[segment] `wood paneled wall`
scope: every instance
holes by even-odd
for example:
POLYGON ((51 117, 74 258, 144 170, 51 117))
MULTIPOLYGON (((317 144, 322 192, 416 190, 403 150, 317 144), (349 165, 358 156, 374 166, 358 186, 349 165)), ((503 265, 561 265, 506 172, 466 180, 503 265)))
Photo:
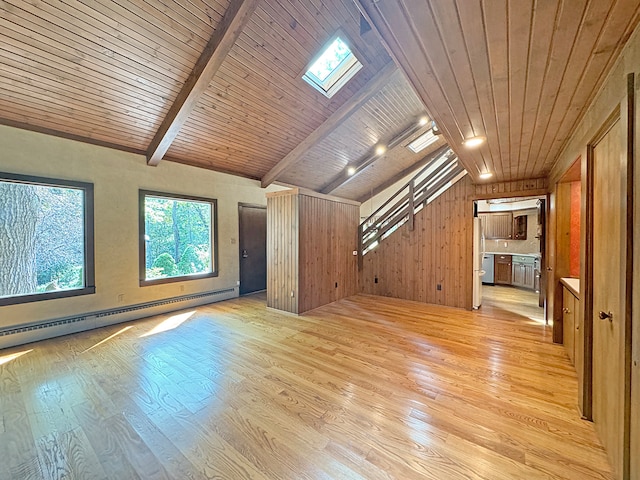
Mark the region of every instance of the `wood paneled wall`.
POLYGON ((360 281, 362 292, 449 306, 472 309, 472 252, 473 210, 472 201, 473 189, 470 178, 466 176, 415 215, 415 227, 413 231, 405 224, 364 257, 360 281))
POLYGON ((357 256, 352 255, 358 248, 359 203, 316 194, 298 189, 267 195, 267 306, 295 313, 301 313, 351 295, 358 292, 357 256))
POLYGON ((298 220, 298 198, 294 194, 282 195, 278 193, 267 195, 267 306, 294 313, 298 313, 298 253, 299 249, 298 220))
POLYGON ((516 197, 545 195, 547 192, 547 182, 546 178, 535 178, 537 179, 522 180, 506 182, 498 182, 486 184, 480 183, 474 185, 475 199, 485 199, 502 198, 512 196, 516 197))

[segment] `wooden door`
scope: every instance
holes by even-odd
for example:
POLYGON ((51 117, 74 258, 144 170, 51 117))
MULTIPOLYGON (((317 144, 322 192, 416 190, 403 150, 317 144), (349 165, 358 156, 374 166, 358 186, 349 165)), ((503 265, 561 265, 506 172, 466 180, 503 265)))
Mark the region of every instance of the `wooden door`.
POLYGON ((239 209, 239 234, 240 290, 241 295, 266 289, 267 264, 266 243, 266 236, 267 212, 266 207, 240 204, 239 209))
POLYGON ((625 382, 625 313, 622 281, 625 270, 622 213, 623 174, 626 168, 626 157, 623 153, 624 144, 622 122, 617 120, 590 149, 593 187, 592 253, 592 373, 592 419, 618 478, 622 478, 628 453, 625 447, 624 433, 627 426, 625 420, 626 403, 625 382))

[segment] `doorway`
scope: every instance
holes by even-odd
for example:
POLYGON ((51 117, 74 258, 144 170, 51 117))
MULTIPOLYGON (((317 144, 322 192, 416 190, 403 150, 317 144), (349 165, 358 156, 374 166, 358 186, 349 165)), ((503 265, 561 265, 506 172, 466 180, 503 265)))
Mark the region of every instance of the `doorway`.
POLYGON ((238 207, 239 217, 239 233, 240 295, 266 290, 267 267, 266 248, 267 211, 265 206, 246 204, 239 203, 238 207))
POLYGON ((545 299, 543 286, 541 284, 544 249, 545 197, 527 197, 480 200, 476 202, 477 215, 480 220, 483 239, 481 246, 481 294, 480 305, 485 307, 506 310, 541 324, 545 323, 544 310, 545 299))

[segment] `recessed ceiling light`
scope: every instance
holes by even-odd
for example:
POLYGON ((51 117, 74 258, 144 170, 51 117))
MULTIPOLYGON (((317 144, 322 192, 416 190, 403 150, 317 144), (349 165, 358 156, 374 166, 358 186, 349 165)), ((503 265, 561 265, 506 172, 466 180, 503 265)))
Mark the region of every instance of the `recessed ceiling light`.
POLYGON ((386 147, 383 145, 379 145, 378 147, 377 145, 375 152, 377 155, 381 155, 385 153, 386 151, 386 147))
POLYGON ((486 138, 482 136, 475 136, 477 137, 473 137, 465 139, 463 143, 466 147, 470 148, 474 148, 477 147, 485 142, 486 138))
POLYGON ((479 176, 480 179, 487 179, 492 177, 494 175, 490 172, 483 172, 485 173, 480 173, 479 176))
POLYGON ((407 145, 407 149, 408 148, 415 153, 417 153, 424 149, 439 139, 435 136, 431 130, 429 130, 423 134, 407 145))
POLYGON ((352 166, 350 166, 349 168, 348 166, 347 173, 350 177, 351 176, 356 173, 356 168, 352 166))
POLYGON ((424 116, 422 117, 421 117, 419 121, 419 125, 422 126, 426 125, 429 121, 428 117, 424 116))

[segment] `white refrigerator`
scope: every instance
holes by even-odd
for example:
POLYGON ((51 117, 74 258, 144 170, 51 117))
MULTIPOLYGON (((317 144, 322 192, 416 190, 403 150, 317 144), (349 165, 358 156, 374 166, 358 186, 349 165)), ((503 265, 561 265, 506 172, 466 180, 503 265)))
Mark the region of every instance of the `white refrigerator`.
POLYGON ((474 309, 480 308, 482 301, 482 276, 486 273, 482 268, 484 253, 484 235, 482 229, 482 224, 480 218, 475 217, 473 220, 473 302, 472 304, 474 309))

